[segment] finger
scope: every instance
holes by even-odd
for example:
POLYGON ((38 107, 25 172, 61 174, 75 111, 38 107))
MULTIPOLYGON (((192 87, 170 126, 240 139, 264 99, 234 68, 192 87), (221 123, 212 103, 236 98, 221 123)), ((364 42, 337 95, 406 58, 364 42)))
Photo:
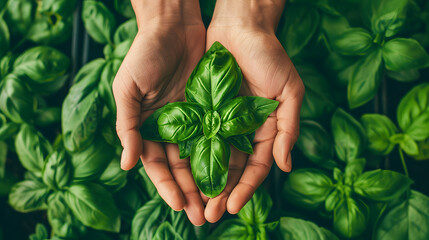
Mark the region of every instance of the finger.
POLYGON ((135 166, 143 149, 142 139, 139 130, 141 122, 141 101, 142 97, 137 87, 125 70, 125 66, 121 66, 117 74, 113 83, 113 92, 117 108, 117 115, 116 128, 118 136, 124 149, 121 156, 121 169, 128 170, 135 166))
POLYGON ((272 152, 273 140, 267 140, 262 142, 255 144, 254 149, 254 154, 250 155, 247 161, 243 174, 240 179, 238 183, 231 193, 227 201, 227 209, 229 213, 234 214, 238 213, 243 206, 250 200, 256 190, 261 184, 264 180, 270 171, 273 160, 272 152))
POLYGON ((217 196, 215 198, 209 199, 204 213, 205 217, 209 222, 213 223, 218 221, 223 215, 226 210, 226 205, 229 195, 230 197, 231 192, 237 184, 239 180, 245 166, 247 157, 247 154, 241 152, 234 148, 231 148, 231 155, 229 164, 228 175, 227 183, 223 191, 217 196))
POLYGON ((155 186, 159 194, 170 207, 175 210, 179 211, 183 209, 185 205, 185 200, 183 194, 173 177, 168 166, 166 157, 165 152, 161 144, 146 140, 142 140, 145 146, 143 153, 141 157, 144 167, 149 177, 155 186))
POLYGON ((168 161, 172 174, 174 178, 181 190, 184 196, 185 200, 185 204, 184 209, 188 217, 192 224, 199 226, 205 224, 204 212, 204 208, 199 189, 197 187, 193 178, 190 167, 189 159, 179 159, 179 150, 176 144, 166 144, 166 150, 168 161))
POLYGON ((287 85, 285 87, 280 97, 276 98, 280 103, 277 109, 277 127, 278 131, 274 143, 273 154, 279 168, 286 172, 291 171, 291 160, 290 153, 299 135, 299 120, 301 105, 304 93, 304 86, 295 68, 291 68, 287 85))

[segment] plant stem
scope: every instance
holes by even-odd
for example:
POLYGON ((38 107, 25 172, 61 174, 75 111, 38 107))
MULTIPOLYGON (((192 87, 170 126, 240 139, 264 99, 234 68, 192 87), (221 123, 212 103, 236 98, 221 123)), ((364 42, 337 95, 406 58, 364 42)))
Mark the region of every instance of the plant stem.
POLYGON ((405 159, 402 151, 400 147, 398 145, 398 148, 401 160, 405 174, 407 177, 409 176, 407 168, 405 161, 405 159))

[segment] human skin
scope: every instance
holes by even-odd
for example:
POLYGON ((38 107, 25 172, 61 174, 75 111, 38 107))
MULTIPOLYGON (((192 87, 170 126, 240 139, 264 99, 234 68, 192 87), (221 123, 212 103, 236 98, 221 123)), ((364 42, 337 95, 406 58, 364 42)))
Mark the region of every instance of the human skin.
POLYGON ((113 90, 117 107, 117 132, 124 149, 121 158, 121 167, 125 170, 133 168, 140 157, 147 173, 163 199, 175 210, 184 209, 193 224, 200 225, 206 221, 217 222, 226 210, 233 214, 237 213, 252 196, 255 191, 269 173, 274 157, 279 168, 287 172, 291 170, 291 159, 290 152, 298 136, 299 126, 299 114, 304 91, 304 87, 293 65, 275 35, 275 30, 284 6, 284 0, 218 0, 212 21, 206 34, 201 18, 198 0, 171 0, 167 1, 131 0, 136 13, 139 31, 114 80, 113 90), (249 156, 232 148, 227 185, 222 193, 210 200, 199 191, 193 179, 188 161, 180 160, 177 145, 171 144, 163 144, 142 140, 139 129, 144 120, 156 109, 161 107, 168 102, 183 101, 186 81, 204 53, 216 41, 222 43, 235 57, 243 73, 242 95, 254 95, 276 100, 280 102, 279 107, 256 132, 254 154, 249 156))

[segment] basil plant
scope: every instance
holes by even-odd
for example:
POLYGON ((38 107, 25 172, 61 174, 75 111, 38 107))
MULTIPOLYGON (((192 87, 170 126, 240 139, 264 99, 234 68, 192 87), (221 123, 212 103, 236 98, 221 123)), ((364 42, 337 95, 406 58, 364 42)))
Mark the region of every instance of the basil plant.
POLYGON ((242 81, 242 73, 232 54, 218 42, 215 42, 199 62, 188 80, 185 92, 186 102, 179 102, 169 103, 154 112, 143 124, 141 131, 143 139, 162 142, 177 143, 179 146, 181 159, 189 157, 193 176, 199 189, 207 196, 213 198, 220 194, 226 185, 231 144, 239 150, 249 154, 253 154, 252 141, 255 130, 261 126, 278 105, 277 101, 254 96, 243 96, 237 97, 242 81))

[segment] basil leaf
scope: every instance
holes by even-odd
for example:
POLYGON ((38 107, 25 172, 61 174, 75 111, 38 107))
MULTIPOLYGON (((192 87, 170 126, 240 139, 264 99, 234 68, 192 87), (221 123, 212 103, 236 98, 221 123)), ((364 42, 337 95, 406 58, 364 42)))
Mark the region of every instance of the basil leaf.
POLYGON ((178 233, 183 239, 190 240, 195 240, 197 239, 194 228, 194 225, 189 221, 185 211, 176 212, 175 210, 171 209, 170 210, 171 226, 172 226, 176 233, 178 233))
POLYGON ((420 152, 416 155, 411 156, 416 160, 420 161, 421 160, 425 160, 429 159, 429 138, 424 141, 420 141, 416 144, 418 144, 418 152, 420 152))
POLYGON ((0 108, 1 112, 13 121, 13 122, 17 123, 32 122, 34 113, 33 110, 34 100, 31 94, 28 89, 20 79, 13 75, 9 75, 1 82, 0 95, 0 108))
MULTIPOLYGON (((129 50, 133 42, 133 39, 128 39, 116 45, 112 53, 112 56, 117 59, 122 61, 125 57, 129 50)), ((115 73, 116 75, 116 72, 115 73)))
POLYGON ((358 158, 357 159, 353 159, 353 160, 348 162, 345 168, 345 173, 344 175, 345 179, 344 183, 347 185, 351 186, 362 173, 365 167, 366 161, 364 158, 358 158))
POLYGON ((239 240, 256 239, 252 231, 250 226, 246 224, 242 221, 238 219, 228 219, 230 220, 226 220, 219 225, 208 238, 208 240, 226 240, 235 239, 239 240))
POLYGON ((31 240, 44 240, 48 238, 48 232, 46 228, 43 224, 38 223, 36 226, 36 230, 35 233, 30 235, 29 238, 31 240))
POLYGON ((247 134, 253 132, 263 124, 271 113, 276 109, 279 103, 277 101, 255 96, 251 97, 248 96, 244 97, 238 97, 231 100, 226 103, 222 107, 219 111, 219 115, 221 116, 221 128, 219 132, 225 139, 232 136, 247 134))
POLYGON ((298 147, 304 155, 306 157, 312 162, 322 167, 327 169, 331 169, 337 165, 334 160, 334 145, 333 141, 331 137, 327 132, 321 125, 314 121, 305 120, 300 122, 300 135, 297 141, 297 145, 298 147))
POLYGON ((109 164, 99 178, 98 181, 101 184, 107 189, 111 192, 115 192, 117 191, 126 185, 127 181, 127 172, 122 170, 120 166, 120 159, 118 158, 112 158, 112 159, 109 164))
POLYGON ((93 140, 99 124, 102 107, 98 91, 97 90, 101 73, 105 63, 105 61, 101 59, 97 59, 84 66, 78 73, 75 79, 75 83, 71 88, 63 103, 62 110, 62 129, 64 144, 67 150, 72 152, 81 150, 88 146, 93 140))
POLYGON ((332 46, 336 52, 345 55, 364 55, 368 53, 373 45, 373 41, 372 37, 368 31, 362 28, 350 28, 338 35, 336 37, 332 42, 332 46))
POLYGON ((140 184, 135 181, 129 180, 123 189, 121 189, 113 194, 114 196, 115 202, 117 206, 121 216, 122 224, 129 226, 137 210, 146 202, 151 199, 146 195, 144 191, 140 186, 140 184))
POLYGON ((284 17, 285 15, 284 26, 277 31, 277 35, 279 40, 282 44, 286 51, 289 57, 293 57, 300 53, 308 43, 312 37, 315 33, 319 25, 320 19, 320 15, 317 9, 308 6, 303 4, 290 4, 285 10, 284 17))
POLYGON ((245 222, 250 225, 258 226, 264 224, 267 219, 273 204, 270 195, 262 188, 258 188, 252 197, 240 211, 237 215, 241 219, 245 222))
POLYGON ((22 76, 27 78, 37 83, 42 84, 51 83, 66 73, 70 65, 70 59, 65 55, 61 52, 53 48, 44 46, 34 47, 27 50, 15 60, 14 65, 13 73, 20 77, 22 76))
POLYGON ((50 143, 45 138, 42 134, 29 125, 23 124, 21 128, 15 139, 15 148, 20 161, 23 166, 29 171, 30 171, 39 177, 42 175, 42 171, 44 166, 44 161, 49 152, 51 152, 52 147, 50 143))
POLYGON ((116 10, 117 11, 122 15, 125 17, 130 18, 135 17, 135 14, 131 4, 131 1, 127 0, 115 0, 114 2, 114 6, 116 10))
POLYGON ((191 151, 193 143, 195 139, 193 138, 194 139, 189 139, 185 141, 184 141, 178 143, 179 151, 179 155, 180 159, 184 159, 189 157, 191 155, 191 151))
POLYGON ((253 148, 252 143, 249 138, 249 135, 236 135, 238 136, 233 136, 227 139, 229 143, 233 145, 234 147, 243 152, 249 154, 253 154, 253 148))
POLYGON ((114 149, 107 144, 103 139, 98 137, 92 144, 85 149, 79 152, 73 153, 71 161, 74 168, 73 177, 73 182, 79 182, 97 179, 102 173, 106 168, 110 162, 109 160, 114 158, 114 149))
POLYGON ((49 188, 53 190, 57 190, 64 189, 71 181, 73 175, 72 171, 73 169, 70 162, 69 158, 65 151, 66 150, 58 150, 53 152, 47 157, 43 172, 43 181, 49 188))
MULTIPOLYGON (((57 45, 64 42, 70 38, 72 32, 73 20, 73 15, 63 16, 57 13, 48 11, 49 12, 42 12, 38 11, 35 16, 35 18, 27 34, 28 39, 34 42, 45 45, 57 45)), ((43 4, 48 1, 43 1, 42 4, 43 7, 43 4)), ((75 2, 74 0, 69 2, 75 2)))
POLYGON ((359 199, 355 199, 348 197, 342 203, 334 212, 334 221, 333 225, 334 231, 347 238, 351 238, 359 236, 366 230, 369 218, 369 208, 363 201, 359 199))
POLYGON ((66 202, 65 203, 64 194, 61 190, 50 195, 48 199, 48 204, 47 215, 50 225, 52 229, 52 235, 64 238, 70 238, 74 239, 79 238, 79 233, 85 230, 84 226, 75 218, 66 202))
POLYGON ((38 181, 26 180, 18 183, 13 186, 10 192, 9 197, 9 204, 17 211, 25 213, 34 211, 39 210, 45 210, 47 207, 46 203, 49 193, 49 189, 42 183, 38 181))
POLYGON ((0 44, 2 47, 0 50, 0 57, 1 57, 6 53, 9 48, 10 40, 10 36, 9 29, 3 18, 0 18, 0 44))
POLYGON ((417 191, 411 190, 411 193, 406 200, 388 211, 381 219, 375 229, 374 236, 377 239, 381 240, 418 239, 426 239, 429 234, 429 229, 421 226, 427 226, 429 223, 429 198, 423 194, 417 191))
POLYGON ((350 114, 339 108, 338 108, 334 114, 331 120, 332 135, 333 135, 335 144, 335 148, 338 158, 343 161, 346 162, 350 161, 360 156, 363 152, 366 145, 366 137, 363 128, 358 121, 353 118, 350 114))
POLYGON ((394 71, 400 71, 412 69, 416 69, 423 68, 429 66, 429 56, 425 50, 415 39, 396 38, 389 41, 383 45, 383 57, 386 69, 394 71))
POLYGON ((216 135, 210 139, 202 136, 195 141, 192 147, 190 161, 193 176, 198 187, 204 195, 213 198, 220 194, 223 190, 226 184, 228 172, 228 165, 230 157, 230 147, 221 136, 216 135))
POLYGON ((420 73, 418 69, 406 69, 408 70, 398 71, 391 71, 387 70, 386 72, 387 76, 398 81, 403 82, 409 82, 418 81, 416 80, 420 79, 420 73))
POLYGON ((306 168, 302 168, 292 172, 289 176, 283 187, 283 194, 284 198, 299 206, 304 207, 310 209, 315 209, 321 206, 327 197, 334 187, 332 181, 325 172, 317 169, 306 168))
POLYGON ((100 76, 100 82, 98 86, 98 91, 100 96, 103 100, 104 102, 112 113, 116 113, 116 107, 115 100, 113 94, 112 87, 113 81, 119 68, 121 64, 121 61, 116 59, 114 60, 109 61, 105 64, 100 76))
POLYGON ((424 83, 416 86, 404 96, 398 106, 397 111, 397 119, 399 127, 408 135, 414 140, 420 141, 425 139, 429 137, 429 83, 424 83))
POLYGON ((318 226, 312 222, 296 218, 288 217, 280 217, 280 228, 279 235, 282 237, 278 239, 298 240, 302 239, 323 240, 338 240, 339 238, 329 231, 323 228, 318 226))
POLYGON ((8 1, 6 11, 4 16, 6 21, 9 26, 13 26, 13 28, 10 28, 11 34, 13 35, 17 34, 22 36, 26 35, 29 26, 31 26, 34 18, 37 5, 36 1, 30 0, 17 0, 13 1, 8 1))
POLYGON ((83 2, 82 15, 82 19, 84 23, 85 28, 90 36, 97 42, 103 44, 112 43, 111 38, 113 34, 116 24, 115 18, 113 14, 102 2, 90 0, 86 0, 83 2))
POLYGON ((390 139, 391 142, 399 144, 401 149, 405 151, 407 154, 411 155, 415 155, 419 154, 419 149, 417 144, 409 135, 405 134, 394 134, 390 139))
POLYGON ((378 48, 376 48, 367 55, 363 57, 357 62, 355 67, 351 75, 347 90, 348 100, 350 108, 356 108, 366 103, 372 99, 376 94, 378 90, 381 80, 380 75, 381 70, 382 55, 382 51, 378 48))
POLYGON ((361 121, 364 128, 369 141, 368 142, 368 147, 370 151, 374 154, 379 155, 383 155, 381 156, 387 155, 394 149, 395 144, 390 141, 390 137, 394 135, 398 130, 394 123, 387 117, 383 115, 377 114, 365 114, 361 117, 361 121))
POLYGON ((408 190, 413 181, 407 177, 401 174, 394 171, 386 170, 381 170, 379 169, 367 172, 366 172, 359 177, 353 185, 356 193, 362 196, 373 200, 380 201, 387 201, 395 199, 400 197, 404 192, 408 190))
POLYGON ((180 234, 178 234, 169 222, 163 222, 156 231, 154 237, 151 239, 156 240, 163 240, 167 239, 176 240, 183 240, 183 239, 180 234))
POLYGON ((133 40, 137 34, 138 31, 137 22, 135 18, 133 18, 121 24, 117 29, 114 35, 114 43, 117 44, 118 44, 127 40, 133 40))
POLYGON ((371 22, 371 26, 373 33, 378 34, 382 34, 386 37, 391 37, 398 33, 403 25, 405 21, 405 7, 409 1, 405 0, 376 0, 374 1, 368 1, 368 7, 367 9, 371 10, 369 14, 371 22))
POLYGON ((162 108, 162 112, 159 116, 157 121, 158 125, 159 135, 164 139, 175 143, 183 141, 199 135, 202 133, 202 124, 204 112, 198 105, 193 103, 179 102, 169 103, 162 108))
POLYGON ((35 125, 45 127, 43 126, 48 126, 52 124, 57 123, 61 121, 61 109, 58 107, 47 107, 45 108, 37 109, 35 113, 35 125))
POLYGON ((153 239, 157 229, 165 221, 169 208, 165 203, 160 197, 156 197, 148 202, 139 209, 136 212, 132 221, 131 228, 131 239, 139 240, 148 239, 153 239))
POLYGON ((186 98, 186 102, 197 103, 208 109, 216 110, 224 103, 233 98, 237 95, 241 85, 242 79, 242 73, 237 63, 231 53, 223 46, 219 42, 215 42, 205 54, 193 71, 187 82, 185 93, 186 98))
POLYGON ((20 128, 20 124, 19 124, 12 122, 8 122, 10 123, 6 123, 0 127, 0 140, 2 141, 10 138, 16 135, 20 128))
POLYGON ((330 193, 326 199, 325 203, 325 207, 326 211, 330 212, 333 211, 338 208, 340 204, 344 201, 345 194, 341 191, 338 189, 336 189, 330 193))
POLYGON ((208 110, 204 115, 203 121, 202 122, 203 128, 203 132, 206 138, 211 138, 216 135, 220 128, 221 124, 221 120, 219 115, 220 114, 215 111, 208 110))
POLYGON ((120 228, 120 216, 113 199, 110 193, 98 184, 90 183, 85 183, 85 185, 81 184, 77 184, 73 185, 65 192, 64 197, 68 206, 76 217, 78 219, 85 225, 95 229, 115 232, 119 232, 120 228))

